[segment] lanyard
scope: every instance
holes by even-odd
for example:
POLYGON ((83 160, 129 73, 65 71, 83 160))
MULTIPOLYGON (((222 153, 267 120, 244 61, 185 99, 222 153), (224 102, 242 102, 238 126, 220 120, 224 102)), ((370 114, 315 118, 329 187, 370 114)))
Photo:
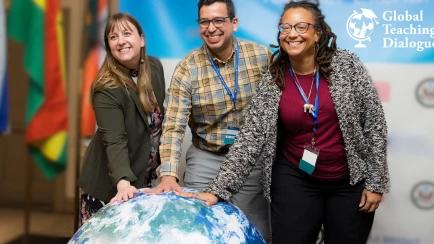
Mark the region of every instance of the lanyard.
POLYGON ((238 81, 238 69, 239 53, 238 46, 236 46, 235 49, 235 57, 234 66, 235 80, 234 91, 232 92, 225 81, 222 75, 221 74, 219 67, 217 66, 209 54, 208 57, 212 67, 216 73, 220 81, 224 87, 228 94, 233 104, 233 107, 235 111, 236 109, 236 102, 239 90, 238 81))
MULTIPOLYGON (((318 124, 319 106, 319 95, 318 97, 319 85, 320 75, 318 71, 316 71, 314 75, 315 75, 315 85, 316 91, 314 109, 312 113, 309 113, 312 115, 314 124, 313 132, 314 136, 318 128, 318 124)), ((295 74, 293 72, 291 68, 289 68, 289 74, 290 74, 293 81, 297 87, 300 94, 305 104, 309 104, 308 98, 306 96, 301 86, 296 80, 295 74)))

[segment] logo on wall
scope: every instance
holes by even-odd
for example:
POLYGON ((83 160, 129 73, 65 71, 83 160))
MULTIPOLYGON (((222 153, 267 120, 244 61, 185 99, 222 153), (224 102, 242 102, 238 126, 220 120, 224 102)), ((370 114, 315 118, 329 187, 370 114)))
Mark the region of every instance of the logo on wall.
POLYGON ((434 108, 434 78, 429 78, 422 81, 417 85, 416 90, 416 98, 419 103, 423 106, 432 108, 433 106, 434 108))
POLYGON ((421 209, 428 210, 434 208, 434 183, 432 182, 426 181, 422 181, 415 185, 412 189, 411 194, 411 198, 415 206, 421 209))
POLYGON ((405 9, 399 10, 375 9, 376 13, 372 9, 364 8, 360 8, 360 10, 354 10, 347 20, 346 27, 347 34, 356 41, 354 48, 367 48, 367 42, 372 42, 375 48, 380 46, 384 49, 411 49, 421 52, 426 49, 434 49, 434 29, 430 21, 424 14, 424 10, 420 9, 405 9), (375 30, 375 38, 371 38, 375 30), (377 26, 380 30, 377 31, 377 26))
POLYGON ((377 20, 378 18, 372 9, 360 8, 360 12, 353 10, 353 14, 348 18, 346 26, 347 32, 351 38, 358 42, 354 47, 357 48, 366 48, 367 46, 363 42, 367 41, 371 41, 370 37, 374 30, 375 26, 379 24, 377 20))

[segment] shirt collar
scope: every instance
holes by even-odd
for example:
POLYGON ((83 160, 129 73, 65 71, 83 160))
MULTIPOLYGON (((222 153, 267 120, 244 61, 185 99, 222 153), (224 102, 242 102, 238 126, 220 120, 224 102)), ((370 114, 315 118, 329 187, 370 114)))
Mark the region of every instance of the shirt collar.
POLYGON ((232 49, 232 53, 231 54, 227 60, 221 60, 213 55, 209 49, 206 44, 203 44, 203 47, 202 47, 206 54, 212 58, 216 63, 225 64, 229 62, 234 56, 235 52, 235 45, 239 46, 238 40, 234 37, 233 38, 232 49))

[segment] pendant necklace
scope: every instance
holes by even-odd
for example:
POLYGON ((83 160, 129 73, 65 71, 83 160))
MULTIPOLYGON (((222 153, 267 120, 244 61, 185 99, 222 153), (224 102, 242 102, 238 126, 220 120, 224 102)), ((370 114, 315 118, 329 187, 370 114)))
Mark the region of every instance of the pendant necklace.
POLYGON ((294 71, 292 67, 291 68, 292 72, 294 75, 294 80, 302 96, 302 97, 306 98, 305 101, 305 103, 303 105, 303 110, 305 113, 307 112, 311 114, 313 114, 315 111, 315 106, 309 102, 313 85, 315 78, 316 67, 315 69, 313 73, 314 73, 311 84, 308 96, 307 97, 299 81, 298 80, 297 75, 294 71))

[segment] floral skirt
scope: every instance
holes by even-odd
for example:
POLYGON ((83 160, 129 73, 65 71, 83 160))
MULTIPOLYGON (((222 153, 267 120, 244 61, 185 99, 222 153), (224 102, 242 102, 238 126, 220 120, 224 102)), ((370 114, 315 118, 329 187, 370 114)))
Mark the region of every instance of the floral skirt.
POLYGON ((108 203, 106 203, 91 196, 85 193, 84 193, 82 194, 81 195, 80 207, 79 220, 79 226, 83 225, 88 219, 100 209, 107 204, 108 203))

